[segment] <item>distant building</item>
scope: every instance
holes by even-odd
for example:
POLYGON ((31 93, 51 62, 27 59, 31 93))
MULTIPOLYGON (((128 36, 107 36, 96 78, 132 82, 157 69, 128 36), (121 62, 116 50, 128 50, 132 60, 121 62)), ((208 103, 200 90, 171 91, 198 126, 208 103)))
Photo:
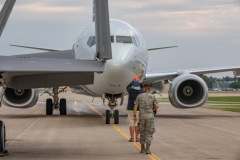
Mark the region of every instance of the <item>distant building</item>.
POLYGON ((229 85, 232 83, 228 82, 216 82, 214 83, 213 84, 213 88, 216 89, 222 89, 229 88, 229 85))

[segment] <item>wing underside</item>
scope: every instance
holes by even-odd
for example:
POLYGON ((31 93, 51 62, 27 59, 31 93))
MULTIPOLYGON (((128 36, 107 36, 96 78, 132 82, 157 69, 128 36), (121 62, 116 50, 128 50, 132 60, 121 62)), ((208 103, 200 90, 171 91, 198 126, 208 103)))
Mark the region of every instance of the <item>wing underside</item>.
POLYGON ((202 68, 196 69, 180 70, 176 71, 162 72, 147 73, 145 77, 144 82, 156 82, 156 81, 172 79, 178 76, 178 75, 185 74, 191 74, 200 75, 214 73, 223 72, 232 71, 236 71, 236 72, 240 70, 240 66, 227 66, 225 67, 216 67, 202 68))

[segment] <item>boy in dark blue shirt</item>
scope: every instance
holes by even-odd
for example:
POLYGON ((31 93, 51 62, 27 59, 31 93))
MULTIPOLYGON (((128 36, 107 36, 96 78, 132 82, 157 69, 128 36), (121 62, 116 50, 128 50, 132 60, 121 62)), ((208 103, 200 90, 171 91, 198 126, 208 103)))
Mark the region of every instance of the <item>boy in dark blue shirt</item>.
MULTIPOLYGON (((137 96, 143 92, 141 85, 138 81, 133 81, 127 86, 127 90, 129 95, 127 108, 128 112, 128 120, 130 133, 131 139, 130 137, 129 142, 134 142, 134 132, 136 137, 136 142, 139 142, 139 135, 137 131, 137 126, 138 122, 135 123, 134 120, 133 113, 134 107, 134 103, 137 96)), ((136 115, 138 118, 138 113, 136 115)))

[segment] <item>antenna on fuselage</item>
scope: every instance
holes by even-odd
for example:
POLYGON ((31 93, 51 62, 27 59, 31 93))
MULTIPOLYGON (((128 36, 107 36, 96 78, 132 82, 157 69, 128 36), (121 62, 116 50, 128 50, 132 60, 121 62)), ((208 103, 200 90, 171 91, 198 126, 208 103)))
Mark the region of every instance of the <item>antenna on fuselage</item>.
POLYGON ((112 59, 111 39, 110 34, 110 28, 109 15, 108 0, 94 0, 93 5, 94 3, 93 16, 93 20, 95 20, 95 24, 96 42, 96 51, 98 59, 105 62, 106 60, 111 59, 112 59), (94 14, 95 11, 95 16, 94 14))
POLYGON ((1 11, 0 16, 0 37, 4 29, 10 15, 16 1, 17 0, 6 0, 6 1, 1 11))

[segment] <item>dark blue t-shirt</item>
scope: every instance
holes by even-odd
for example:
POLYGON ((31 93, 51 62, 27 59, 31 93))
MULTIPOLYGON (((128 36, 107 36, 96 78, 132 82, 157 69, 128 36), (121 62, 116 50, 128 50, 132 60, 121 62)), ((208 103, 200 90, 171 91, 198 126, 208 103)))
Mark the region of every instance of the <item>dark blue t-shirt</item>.
POLYGON ((133 110, 134 108, 134 103, 136 99, 137 96, 143 92, 142 88, 140 86, 140 90, 136 90, 132 88, 133 82, 132 82, 127 86, 127 90, 129 95, 128 101, 127 110, 133 110))

